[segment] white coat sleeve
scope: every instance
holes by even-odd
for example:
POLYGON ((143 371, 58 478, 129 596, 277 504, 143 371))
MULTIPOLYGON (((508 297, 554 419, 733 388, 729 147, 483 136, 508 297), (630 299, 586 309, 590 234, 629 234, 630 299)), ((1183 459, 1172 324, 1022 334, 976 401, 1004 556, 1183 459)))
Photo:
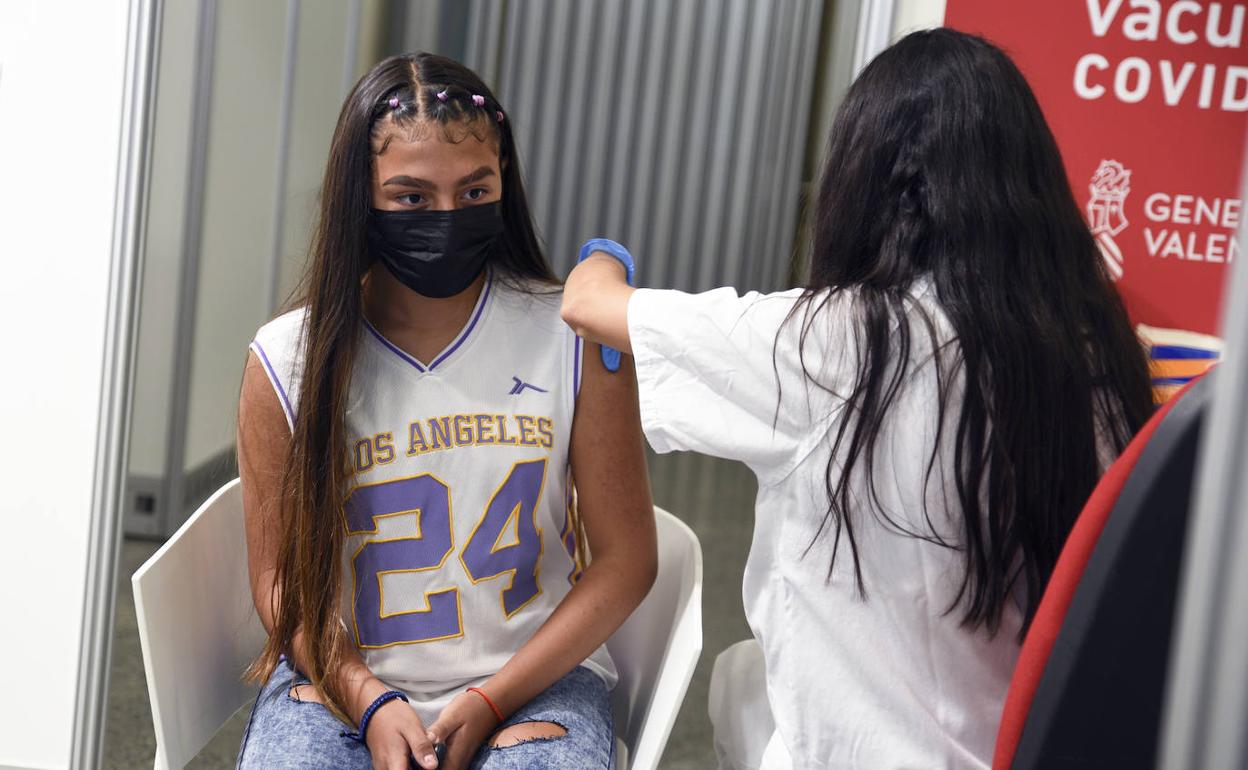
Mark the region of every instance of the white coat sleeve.
POLYGON ((637 374, 642 425, 647 439, 657 453, 685 450, 746 462, 761 478, 784 472, 795 464, 815 417, 796 405, 806 401, 793 395, 806 392, 806 381, 799 368, 795 371, 787 342, 776 349, 777 337, 799 293, 795 291, 769 295, 750 293, 740 297, 733 288, 722 288, 699 294, 667 290, 640 289, 631 296, 628 308, 628 324, 637 374))

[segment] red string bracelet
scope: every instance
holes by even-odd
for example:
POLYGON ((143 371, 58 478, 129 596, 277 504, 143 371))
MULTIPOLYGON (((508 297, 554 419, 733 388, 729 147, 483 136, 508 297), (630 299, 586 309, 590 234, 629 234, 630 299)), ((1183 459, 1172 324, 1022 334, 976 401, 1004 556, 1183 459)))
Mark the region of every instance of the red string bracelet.
POLYGON ((493 712, 499 723, 505 722, 505 717, 500 710, 488 695, 481 689, 474 687, 469 687, 466 691, 475 693, 481 697, 487 704, 493 712))

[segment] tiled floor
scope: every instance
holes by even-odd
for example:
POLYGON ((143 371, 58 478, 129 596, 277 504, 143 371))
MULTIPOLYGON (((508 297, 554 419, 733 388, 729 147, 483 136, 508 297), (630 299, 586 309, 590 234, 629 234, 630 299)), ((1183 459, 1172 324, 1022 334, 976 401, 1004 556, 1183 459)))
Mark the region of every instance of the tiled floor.
MULTIPOLYGON (((741 585, 744 562, 752 533, 752 515, 756 486, 753 475, 741 465, 690 454, 676 454, 651 458, 650 466, 655 502, 687 522, 701 539, 704 561, 704 650, 660 767, 666 770, 702 770, 715 767, 706 702, 710 671, 716 653, 749 634, 742 611, 741 585)), ((131 574, 154 552, 158 544, 128 539, 123 544, 119 578, 106 734, 104 767, 110 770, 130 770, 152 766, 154 742, 129 580, 131 574)), ((247 716, 246 708, 229 721, 189 767, 202 770, 232 768, 247 716)))

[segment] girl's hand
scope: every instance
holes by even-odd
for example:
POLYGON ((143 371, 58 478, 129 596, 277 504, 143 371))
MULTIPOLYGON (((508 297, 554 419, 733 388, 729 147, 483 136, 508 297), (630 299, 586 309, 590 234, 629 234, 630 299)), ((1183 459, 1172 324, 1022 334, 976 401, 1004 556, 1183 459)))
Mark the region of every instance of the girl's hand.
POLYGON ((366 744, 370 752, 374 770, 410 770, 410 760, 414 757, 417 764, 425 770, 432 770, 439 766, 434 753, 434 749, 417 714, 407 703, 397 699, 383 704, 372 716, 365 736, 366 744))
POLYGON ((448 704, 428 731, 428 738, 431 743, 445 742, 447 746, 446 760, 441 765, 447 770, 463 770, 467 768, 478 749, 493 732, 498 724, 495 714, 482 697, 470 692, 464 692, 457 696, 448 704))

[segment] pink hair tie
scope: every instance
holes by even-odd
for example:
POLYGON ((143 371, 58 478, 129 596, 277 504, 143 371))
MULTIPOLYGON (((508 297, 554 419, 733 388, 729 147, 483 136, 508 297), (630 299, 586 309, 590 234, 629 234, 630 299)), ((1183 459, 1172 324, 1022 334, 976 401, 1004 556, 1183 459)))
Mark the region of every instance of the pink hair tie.
POLYGON ((479 107, 483 107, 485 104, 485 100, 483 96, 475 94, 472 95, 472 100, 475 106, 479 107))
POLYGON ((397 98, 391 98, 388 102, 389 106, 393 109, 397 109, 400 104, 400 100, 397 98))
POLYGON ((500 123, 504 121, 504 115, 502 111, 496 111, 496 120, 500 123))
POLYGON ((448 97, 448 94, 446 90, 441 91, 436 93, 438 100, 445 103, 448 97))

